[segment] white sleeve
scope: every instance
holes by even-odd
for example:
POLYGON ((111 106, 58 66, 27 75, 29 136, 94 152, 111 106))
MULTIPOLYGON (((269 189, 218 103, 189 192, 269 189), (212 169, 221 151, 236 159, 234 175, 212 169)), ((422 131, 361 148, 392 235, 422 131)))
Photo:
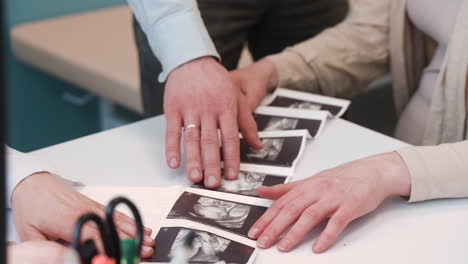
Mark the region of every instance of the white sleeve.
POLYGON ((17 185, 23 180, 29 176, 35 173, 46 171, 51 171, 44 168, 44 164, 32 155, 20 152, 5 146, 6 150, 6 174, 7 184, 6 182, 7 190, 7 207, 11 209, 11 197, 17 185))
POLYGON ((196 0, 128 0, 128 3, 141 27, 146 35, 152 50, 155 55, 160 61, 163 67, 163 71, 159 77, 160 82, 165 81, 168 75, 172 70, 189 61, 206 56, 212 56, 221 59, 208 33, 200 14, 196 0))

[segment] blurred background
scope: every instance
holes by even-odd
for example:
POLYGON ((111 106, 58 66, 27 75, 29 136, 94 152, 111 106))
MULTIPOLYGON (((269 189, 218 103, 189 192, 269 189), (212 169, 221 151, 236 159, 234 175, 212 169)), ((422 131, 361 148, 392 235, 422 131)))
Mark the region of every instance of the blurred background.
MULTIPOLYGON (((103 127, 100 113, 99 98, 86 89, 85 85, 60 75, 76 75, 79 69, 62 69, 69 72, 59 73, 60 69, 50 70, 55 66, 50 64, 58 64, 59 68, 66 64, 67 57, 62 58, 62 63, 53 60, 60 57, 61 50, 55 50, 54 39, 50 39, 50 48, 43 46, 47 40, 46 32, 56 37, 69 34, 73 29, 64 25, 62 30, 70 32, 60 32, 60 23, 67 23, 60 21, 38 25, 33 22, 109 7, 125 4, 123 0, 102 0, 98 1, 90 0, 71 1, 51 0, 36 1, 24 0, 6 0, 7 34, 1 38, 7 42, 7 52, 8 86, 7 86, 9 145, 21 151, 29 151, 66 141, 100 131, 103 127), (12 40, 15 27, 23 30, 12 40), (14 45, 22 45, 22 50, 14 52, 14 45)), ((140 115, 133 111, 128 111, 122 108, 115 111, 117 115, 122 111, 122 118, 128 122, 140 119, 140 115)), ((82 39, 78 46, 93 40, 82 39)), ((82 27, 90 29, 92 25, 87 24, 82 27)))

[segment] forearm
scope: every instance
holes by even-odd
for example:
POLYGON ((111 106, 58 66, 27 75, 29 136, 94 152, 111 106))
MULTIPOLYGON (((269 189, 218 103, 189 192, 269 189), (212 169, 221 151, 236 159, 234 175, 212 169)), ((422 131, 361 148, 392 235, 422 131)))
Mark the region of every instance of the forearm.
POLYGON ((219 59, 219 56, 202 20, 195 0, 128 0, 129 7, 130 6, 147 37, 152 50, 163 66, 163 71, 160 77, 160 81, 164 81, 172 70, 185 63, 198 58, 206 56, 212 56, 219 59))
POLYGON ((433 199, 446 198, 457 198, 468 197, 468 141, 464 141, 458 143, 424 147, 410 147, 398 151, 409 169, 411 178, 411 191, 410 202, 415 202, 433 199))
POLYGON ((329 96, 350 97, 361 89, 365 88, 368 84, 387 70, 389 51, 388 45, 389 41, 389 4, 388 0, 382 1, 350 0, 351 9, 348 17, 340 24, 323 32, 316 37, 301 43, 286 50, 282 53, 268 57, 276 66, 279 79, 279 86, 322 93, 329 96))

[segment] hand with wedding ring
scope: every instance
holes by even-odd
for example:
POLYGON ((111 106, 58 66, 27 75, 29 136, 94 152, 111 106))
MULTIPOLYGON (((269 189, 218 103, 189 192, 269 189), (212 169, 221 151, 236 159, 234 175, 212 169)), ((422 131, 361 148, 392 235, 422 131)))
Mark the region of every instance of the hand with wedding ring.
POLYGON ((209 188, 217 188, 221 182, 221 171, 220 148, 218 133, 219 127, 222 145, 225 176, 228 179, 237 179, 239 172, 240 154, 239 127, 248 145, 257 148, 261 148, 261 142, 258 137, 257 128, 251 112, 238 88, 231 80, 227 71, 214 58, 204 57, 189 62, 177 68, 170 73, 167 81, 164 98, 164 109, 167 121, 166 138, 166 157, 168 165, 174 169, 179 167, 181 163, 180 142, 183 135, 186 164, 186 172, 189 180, 196 183, 204 180, 205 186, 209 188))

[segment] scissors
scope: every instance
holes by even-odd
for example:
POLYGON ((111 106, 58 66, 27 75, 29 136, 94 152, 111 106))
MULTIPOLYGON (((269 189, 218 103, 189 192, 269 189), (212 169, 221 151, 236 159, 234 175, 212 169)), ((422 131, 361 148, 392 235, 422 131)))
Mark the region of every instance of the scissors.
POLYGON ((82 264, 94 264, 98 263, 121 264, 135 264, 139 262, 143 236, 143 225, 141 217, 137 208, 130 200, 122 197, 117 197, 109 202, 106 208, 106 217, 103 221, 97 214, 89 213, 81 216, 76 223, 73 234, 72 246, 79 254, 82 264), (125 204, 131 211, 135 220, 136 226, 136 235, 135 239, 129 239, 120 241, 117 231, 113 216, 116 208, 119 204, 125 204), (87 222, 93 222, 97 225, 103 245, 105 254, 99 254, 95 241, 91 239, 81 242, 81 235, 83 227, 87 222), (98 258, 102 260, 98 262, 94 261, 98 258))

